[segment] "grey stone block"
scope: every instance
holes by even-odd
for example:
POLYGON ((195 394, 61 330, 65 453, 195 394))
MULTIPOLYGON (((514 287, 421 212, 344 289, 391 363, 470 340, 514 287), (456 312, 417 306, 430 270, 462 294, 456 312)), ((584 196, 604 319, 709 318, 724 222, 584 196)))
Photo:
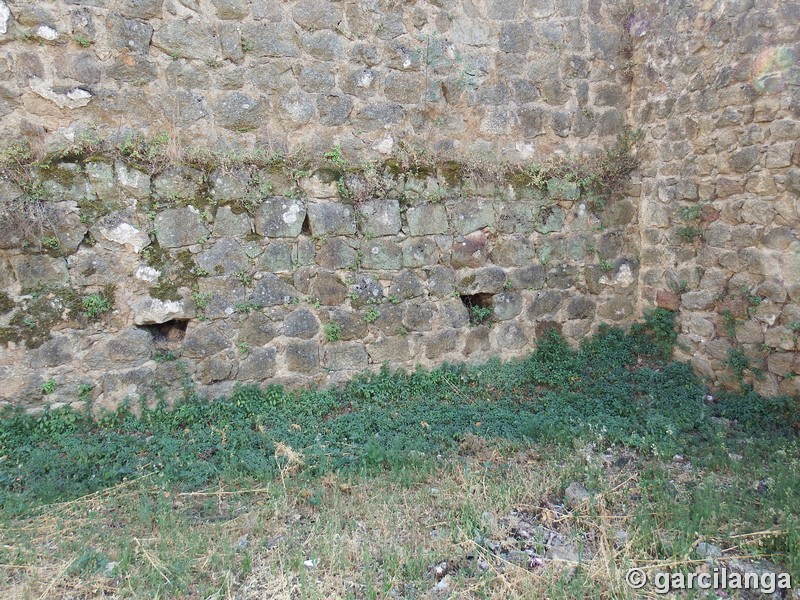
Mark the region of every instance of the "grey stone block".
POLYGON ((219 41, 214 35, 210 27, 201 23, 177 20, 168 22, 155 31, 152 37, 152 44, 172 56, 205 61, 217 59, 221 52, 219 41))
POLYGON ((213 109, 216 122, 219 126, 236 131, 241 131, 255 129, 262 125, 264 116, 262 103, 258 100, 235 90, 225 95, 215 102, 213 109))
POLYGON ((463 235, 468 234, 484 227, 494 227, 495 223, 495 218, 494 207, 491 201, 482 199, 475 200, 465 200, 456 202, 451 204, 447 207, 452 225, 455 231, 463 235))
POLYGON ((424 342, 425 354, 427 358, 432 360, 437 359, 446 354, 455 352, 459 349, 460 336, 459 332, 455 330, 444 330, 432 334, 425 338, 424 342))
POLYGON ((224 20, 239 20, 244 18, 250 13, 249 3, 244 0, 211 0, 216 10, 217 17, 224 20))
POLYGON ((210 248, 198 256, 196 260, 198 266, 212 274, 220 275, 225 274, 232 274, 241 271, 248 271, 251 267, 250 260, 244 251, 239 241, 233 238, 221 238, 210 248))
POLYGON ((390 300, 405 300, 418 297, 424 295, 425 287, 421 281, 410 271, 401 271, 393 280, 387 292, 389 296, 390 300))
POLYGON ((528 319, 535 320, 545 316, 551 316, 556 314, 561 307, 564 296, 562 292, 554 290, 542 290, 531 300, 526 313, 528 319))
POLYGON ((319 322, 314 314, 309 309, 298 309, 285 317, 283 324, 283 331, 285 336, 306 339, 313 338, 319 330, 319 322))
POLYGON ((302 28, 311 31, 326 29, 335 29, 339 24, 343 18, 343 11, 340 3, 336 3, 325 0, 302 0, 295 4, 292 10, 292 19, 302 28))
POLYGON ((347 288, 337 275, 331 272, 324 271, 320 271, 312 280, 309 290, 309 294, 323 305, 330 306, 337 306, 343 303, 347 297, 347 288))
POLYGON ((534 261, 536 255, 532 243, 528 237, 520 235, 510 236, 499 239, 491 251, 490 256, 493 263, 499 266, 508 267, 523 267, 529 265, 534 261))
POLYGON ((251 348, 246 357, 239 361, 237 379, 241 381, 250 381, 248 380, 261 381, 271 378, 275 375, 277 370, 276 359, 277 353, 275 348, 269 347, 267 348, 251 348))
POLYGON ((406 217, 408 222, 409 232, 410 236, 423 236, 428 235, 443 234, 447 232, 449 228, 446 209, 443 204, 425 204, 414 207, 410 207, 406 212, 406 217))
POLYGON ((60 287, 67 284, 69 278, 66 260, 62 258, 55 258, 43 255, 16 255, 10 259, 16 278, 22 290, 32 290, 44 287, 60 287))
POLYGON ((494 316, 498 319, 502 321, 510 320, 519 315, 522 310, 523 303, 521 294, 513 292, 502 292, 494 295, 493 300, 494 316))
POLYGON ((324 366, 328 369, 333 371, 350 370, 362 370, 367 368, 368 364, 368 356, 364 344, 357 342, 337 342, 329 344, 325 347, 324 358, 324 366))
POLYGON ((365 234, 378 237, 383 236, 392 236, 398 234, 401 228, 400 208, 397 199, 388 199, 384 200, 370 200, 360 203, 357 208, 359 223, 359 230, 365 234))
POLYGON ((216 324, 208 322, 199 322, 191 321, 188 326, 182 346, 182 355, 191 358, 199 358, 208 357, 227 349, 231 346, 229 340, 225 337, 216 324))
POLYGON ((403 267, 413 267, 432 266, 438 263, 440 256, 440 252, 438 246, 433 240, 423 237, 418 238, 408 238, 402 242, 403 258, 403 267))
POLYGON ((166 248, 174 248, 196 244, 209 233, 199 212, 192 207, 176 209, 168 209, 161 212, 156 216, 154 226, 155 234, 160 246, 166 248))
POLYGON ((359 273, 354 277, 354 281, 351 287, 351 303, 355 308, 370 303, 377 303, 383 299, 383 288, 381 284, 370 276, 363 273, 359 273))
POLYGON ((221 206, 217 211, 213 225, 213 233, 217 236, 224 237, 243 238, 253 232, 253 224, 248 214, 245 213, 235 214, 229 206, 221 206))
POLYGON ((285 359, 287 368, 291 371, 306 374, 314 374, 319 370, 320 360, 320 347, 318 343, 314 341, 307 341, 303 342, 294 342, 287 344, 285 352, 285 359))
POLYGON ((437 312, 434 306, 428 304, 418 303, 412 303, 407 305, 403 313, 403 325, 411 331, 430 331, 433 326, 433 322, 437 312))
POLYGON ((368 345, 367 350, 369 357, 374 364, 380 364, 386 362, 393 364, 411 359, 411 348, 408 338, 403 336, 392 336, 390 337, 385 337, 368 345))
POLYGON ((352 207, 343 204, 324 202, 313 202, 308 205, 309 223, 312 235, 320 236, 353 235, 356 231, 356 227, 355 216, 352 207))
POLYGON ((458 285, 458 289, 461 294, 494 293, 502 291, 506 281, 506 275, 503 269, 496 267, 486 267, 480 269, 462 272, 459 273, 460 277, 458 285))
POLYGON ((401 268, 402 264, 402 251, 399 245, 394 242, 387 240, 374 240, 363 243, 362 247, 362 267, 366 269, 385 270, 397 270, 401 268))
POLYGON ((256 24, 246 24, 242 26, 242 37, 252 44, 251 54, 257 57, 286 58, 295 58, 300 56, 299 40, 293 24, 286 22, 279 23, 264 22, 256 24))
POLYGON ((452 268, 441 266, 435 266, 428 271, 427 280, 428 293, 435 297, 444 298, 451 297, 455 291, 455 272, 452 268))
POLYGON ((255 227, 258 234, 267 237, 297 237, 301 232, 306 213, 305 207, 301 201, 282 197, 272 197, 265 200, 258 208, 255 213, 255 227))
POLYGON ((122 330, 114 334, 113 338, 105 340, 93 346, 91 351, 87 356, 87 363, 90 368, 95 369, 112 370, 138 367, 150 359, 153 340, 151 334, 144 330, 135 327, 122 330))
POLYGON ((288 304, 296 300, 298 297, 297 291, 291 286, 286 283, 276 275, 270 273, 255 283, 253 291, 251 295, 251 301, 260 306, 275 306, 288 304))
POLYGON ((328 269, 344 269, 351 268, 357 263, 357 255, 356 251, 350 244, 348 238, 341 238, 337 237, 326 240, 320 244, 317 263, 322 267, 328 269))
POLYGON ((293 257, 293 244, 285 241, 276 240, 270 242, 259 257, 257 263, 258 270, 272 273, 283 272, 288 272, 292 270, 295 264, 293 257))

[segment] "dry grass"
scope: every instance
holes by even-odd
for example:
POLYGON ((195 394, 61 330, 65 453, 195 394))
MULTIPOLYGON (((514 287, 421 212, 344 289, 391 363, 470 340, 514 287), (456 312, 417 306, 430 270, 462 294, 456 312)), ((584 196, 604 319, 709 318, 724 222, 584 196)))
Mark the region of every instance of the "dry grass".
MULTIPOLYGON (((166 489, 151 479, 136 480, 81 499, 49 507, 33 517, 4 524, 0 532, 0 597, 17 599, 56 598, 203 598, 252 600, 266 598, 563 598, 586 597, 609 598, 659 597, 648 592, 636 595, 625 585, 625 573, 632 565, 655 571, 681 566, 692 571, 704 563, 687 555, 654 561, 649 550, 651 537, 660 533, 639 527, 635 519, 642 466, 632 454, 622 462, 588 448, 555 455, 530 450, 509 454, 494 444, 475 437, 464 442, 460 458, 379 476, 303 478, 301 456, 286 446, 274 453, 283 477, 273 483, 253 489, 227 487, 186 494, 166 489), (565 505, 564 489, 570 482, 602 475, 590 499, 565 505), (526 539, 535 533, 581 551, 580 563, 563 556, 547 557, 540 542, 526 539), (525 547, 543 558, 519 561, 525 547), (103 557, 94 563, 87 556, 103 557)), ((739 534, 733 544, 775 534, 774 530, 739 534)))

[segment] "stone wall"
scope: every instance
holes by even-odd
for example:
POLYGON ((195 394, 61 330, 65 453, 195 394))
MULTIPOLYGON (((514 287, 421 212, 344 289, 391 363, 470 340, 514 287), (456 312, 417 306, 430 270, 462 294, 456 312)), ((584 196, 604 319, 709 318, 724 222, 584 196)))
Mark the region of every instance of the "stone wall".
POLYGON ((637 42, 631 120, 646 133, 640 148, 642 186, 638 209, 641 228, 641 290, 643 306, 657 304, 679 312, 682 328, 680 357, 691 361, 698 372, 715 384, 736 385, 736 372, 749 362, 742 375, 762 393, 800 394, 800 356, 797 351, 800 328, 800 106, 800 6, 794 2, 737 0, 733 2, 644 2, 628 24, 637 42))
POLYGON ((0 1, 0 125, 4 138, 0 210, 0 398, 35 409, 46 401, 118 404, 124 397, 175 398, 189 385, 224 394, 238 381, 326 385, 383 363, 402 368, 525 354, 546 328, 557 327, 575 343, 603 322, 625 325, 655 305, 677 311, 681 330, 679 351, 712 386, 751 383, 763 393, 800 393, 800 242, 798 238, 800 179, 800 10, 795 2, 739 0, 605 2, 601 0, 310 1, 246 0, 72 0, 66 3, 0 1), (636 167, 612 149, 626 125, 641 131, 636 167))
POLYGON ((427 0, 409 3, 398 0, 73 0, 55 3, 4 0, 0 5, 0 114, 5 132, 55 143, 73 138, 88 126, 124 137, 129 129, 154 134, 166 132, 179 143, 219 148, 263 146, 283 150, 320 153, 339 143, 347 153, 371 157, 390 151, 397 140, 415 141, 444 152, 514 155, 525 159, 613 140, 623 123, 629 95, 619 70, 624 8, 615 2, 576 0, 427 0))
MULTIPOLYGON (((331 167, 290 179, 273 169, 204 172, 187 166, 171 167, 153 177, 122 162, 60 162, 41 175, 52 209, 39 253, 12 239, 0 256, 0 282, 6 291, 0 357, 3 399, 32 406, 41 405, 43 385, 52 380, 58 384, 47 400, 71 402, 84 395, 111 407, 126 397, 173 398, 187 385, 198 385, 211 394, 227 393, 235 382, 329 384, 384 363, 403 368, 524 355, 546 328, 555 327, 573 341, 582 338, 600 322, 626 323, 636 314, 635 206, 623 198, 601 205, 577 185, 553 179, 538 187, 518 175, 515 181, 485 183, 478 175, 465 172, 455 182, 451 166, 414 173, 380 173, 380 187, 361 197, 340 199, 342 179, 330 178, 331 167)), ((348 176, 348 187, 358 189, 357 176, 348 176)))

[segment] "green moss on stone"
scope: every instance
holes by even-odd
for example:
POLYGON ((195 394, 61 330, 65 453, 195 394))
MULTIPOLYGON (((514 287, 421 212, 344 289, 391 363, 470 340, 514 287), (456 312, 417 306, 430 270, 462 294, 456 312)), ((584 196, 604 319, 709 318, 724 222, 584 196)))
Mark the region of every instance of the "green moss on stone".
POLYGON ((6 341, 24 341, 28 348, 37 348, 45 341, 50 338, 51 331, 56 324, 74 315, 76 310, 80 306, 81 296, 69 287, 37 292, 33 298, 24 302, 20 308, 10 319, 8 331, 5 332, 6 341))
POLYGON ((446 161, 437 165, 437 171, 444 179, 448 186, 457 187, 463 185, 466 171, 464 164, 457 161, 446 161))
POLYGON ((8 295, 8 294, 4 292, 0 292, 0 314, 4 314, 8 312, 14 308, 15 304, 8 295))

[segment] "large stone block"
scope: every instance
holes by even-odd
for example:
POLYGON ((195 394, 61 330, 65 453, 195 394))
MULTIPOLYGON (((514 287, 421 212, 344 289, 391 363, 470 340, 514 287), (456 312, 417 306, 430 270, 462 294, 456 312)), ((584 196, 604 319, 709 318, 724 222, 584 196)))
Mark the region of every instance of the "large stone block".
POLYGON ((126 18, 116 15, 111 15, 106 23, 110 28, 110 32, 111 36, 110 41, 114 48, 127 50, 132 53, 141 54, 147 53, 153 34, 153 26, 138 20, 126 18))
POLYGON ((302 0, 295 4, 292 10, 292 19, 302 28, 311 31, 326 29, 335 29, 343 18, 343 12, 341 4, 328 1, 329 0, 302 0))
POLYGON ((263 346, 270 342, 276 335, 276 326, 266 314, 256 311, 248 314, 239 327, 239 339, 245 342, 251 347, 263 346))
POLYGON ((185 208, 175 209, 168 209, 161 212, 156 216, 154 226, 155 234, 160 246, 166 248, 174 248, 192 245, 201 242, 209 233, 198 210, 190 206, 185 208))
POLYGON ((324 367, 332 371, 353 370, 359 371, 366 369, 368 365, 368 356, 364 344, 357 342, 337 342, 326 345, 324 353, 324 367))
POLYGON ((243 238, 253 232, 253 225, 249 216, 245 213, 234 213, 230 206, 220 206, 216 213, 213 226, 213 231, 214 235, 222 237, 243 238))
POLYGON ((367 350, 369 357, 374 364, 381 364, 385 362, 393 364, 411 359, 411 347, 408 338, 403 336, 393 336, 382 338, 368 345, 367 350))
POLYGON ((322 31, 302 34, 301 41, 302 48, 306 53, 319 60, 328 61, 334 61, 341 58, 344 53, 343 37, 331 31, 324 30, 322 31))
POLYGON ((411 331, 430 331, 433 325, 433 321, 437 312, 434 306, 430 304, 418 303, 412 303, 407 306, 403 314, 403 325, 411 331))
POLYGON ((309 294, 323 305, 330 306, 337 306, 343 304, 347 296, 347 287, 334 272, 320 271, 314 277, 310 285, 309 294))
POLYGON ((564 297, 562 292, 555 290, 541 290, 530 300, 526 315, 529 320, 535 320, 545 316, 551 317, 557 313, 561 308, 564 297))
POLYGON ((444 298, 452 296, 455 291, 455 271, 448 267, 440 266, 436 266, 428 270, 427 283, 429 294, 435 297, 444 298))
POLYGON ((153 345, 153 338, 148 331, 134 327, 122 330, 114 334, 112 338, 103 340, 93 345, 87 355, 87 364, 91 369, 110 370, 133 368, 141 365, 150 359, 153 345))
POLYGON ((285 360, 287 368, 293 372, 305 374, 314 374, 319 370, 320 360, 320 347, 318 343, 314 341, 306 341, 302 342, 294 342, 287 344, 285 351, 285 360))
POLYGON ((268 347, 266 348, 251 348, 246 357, 239 361, 237 379, 241 381, 263 381, 272 377, 277 373, 276 359, 277 353, 275 348, 268 347))
POLYGON ((339 340, 345 341, 363 339, 367 334, 368 328, 361 315, 344 309, 331 311, 330 315, 329 322, 338 324, 340 329, 339 340))
MULTIPOLYGON (((74 341, 71 337, 64 335, 54 335, 51 339, 44 341, 40 347, 32 351, 28 354, 27 361, 32 369, 50 368, 69 363, 74 358, 75 352, 75 345, 74 341)), ((104 365, 103 368, 108 368, 108 365, 104 365)))
POLYGON ((198 256, 196 260, 198 266, 212 274, 220 275, 225 274, 233 274, 238 272, 247 271, 251 268, 250 260, 238 240, 231 238, 222 238, 216 242, 213 246, 198 256))
POLYGON ((163 0, 123 0, 117 8, 123 15, 139 19, 148 19, 160 17, 162 13, 163 5, 163 0))
POLYGON ((508 321, 498 324, 492 328, 491 335, 495 345, 500 349, 517 350, 524 348, 528 343, 527 337, 521 325, 514 321, 508 321))
POLYGON ((729 161, 730 167, 734 172, 741 173, 746 173, 758 163, 761 157, 761 148, 757 146, 751 146, 738 150, 731 154, 729 161))
POLYGON ((388 294, 391 301, 395 302, 418 297, 424 295, 425 288, 422 282, 410 271, 403 271, 395 276, 388 290, 388 294))
POLYGON ((346 238, 335 237, 324 241, 320 243, 317 263, 322 267, 328 269, 344 269, 351 268, 357 264, 357 254, 355 249, 350 245, 350 241, 346 238))
POLYGON ((292 303, 298 299, 298 293, 293 287, 286 283, 276 275, 270 273, 265 275, 255 283, 253 291, 250 298, 251 302, 260 306, 275 306, 292 303))
POLYGON ((420 238, 407 238, 401 244, 403 252, 403 267, 413 267, 432 266, 437 264, 440 256, 440 252, 438 247, 434 240, 422 237, 420 238))
POLYGON ((408 222, 409 232, 410 236, 423 236, 428 235, 443 234, 447 232, 449 228, 446 209, 443 204, 426 204, 408 208, 406 212, 406 217, 408 222))
POLYGON ((11 258, 11 263, 17 280, 22 290, 33 290, 46 287, 59 287, 67 285, 69 277, 67 267, 67 261, 63 258, 55 258, 43 255, 16 255, 11 258))
POLYGON ((285 317, 283 324, 283 333, 288 337, 307 339, 313 338, 319 330, 319 322, 314 314, 309 309, 298 309, 285 317))
POLYGON ((497 225, 497 231, 500 233, 530 233, 533 229, 533 215, 530 203, 524 202, 504 202, 498 206, 497 225))
POLYGON ((504 292, 494 295, 493 300, 494 316, 501 321, 511 320, 522 312, 523 302, 521 294, 514 292, 504 292))
POLYGON ((460 335, 458 331, 454 330, 444 330, 429 335, 424 338, 425 357, 432 360, 440 358, 444 355, 458 351, 460 343, 460 335))
POLYGON ((287 22, 277 23, 262 22, 257 24, 246 24, 242 26, 242 35, 252 46, 251 54, 257 57, 284 58, 295 58, 300 56, 299 40, 293 24, 287 22))
POLYGON ((535 260, 535 251, 529 238, 521 235, 503 237, 495 245, 490 254, 491 259, 494 264, 505 267, 523 267, 528 265, 535 260))
POLYGON ((484 324, 470 329, 465 336, 464 346, 461 353, 465 356, 479 355, 487 352, 491 349, 490 328, 484 324))
POLYGON ((282 197, 273 197, 265 200, 258 208, 255 213, 255 227, 258 234, 267 237, 297 237, 301 232, 306 213, 305 207, 301 201, 282 197))
POLYGON ((231 347, 231 344, 216 324, 209 322, 193 322, 189 323, 182 346, 182 355, 191 358, 200 358, 209 357, 231 347))
POLYGON ((198 194, 204 178, 204 174, 199 170, 187 167, 173 167, 166 170, 155 178, 153 182, 154 192, 162 199, 168 200, 185 199, 194 199, 198 194))
POLYGON ((515 289, 541 289, 545 283, 545 270, 543 266, 539 265, 531 265, 510 270, 508 276, 512 284, 515 289))
POLYGON ((469 268, 475 268, 483 266, 486 262, 488 254, 488 239, 485 233, 481 231, 475 231, 465 236, 461 237, 455 239, 451 249, 450 264, 454 269, 469 268))
POLYGON ((366 269, 385 270, 397 270, 401 268, 402 264, 402 251, 399 245, 392 241, 379 239, 366 242, 362 245, 362 267, 366 269))
POLYGON ((224 20, 240 20, 246 17, 250 13, 249 4, 246 0, 211 0, 216 10, 217 17, 224 20))
POLYGON ((354 278, 350 293, 351 304, 355 307, 363 306, 364 304, 375 303, 379 303, 383 298, 383 286, 375 279, 363 273, 359 273, 354 278))
POLYGON ((204 277, 198 281, 198 290, 203 300, 203 307, 202 312, 204 317, 210 319, 226 318, 234 314, 237 309, 237 305, 244 302, 246 297, 245 288, 241 282, 227 277, 204 277))
POLYGON ((194 316, 194 309, 190 304, 184 300, 162 300, 148 296, 129 302, 134 315, 134 323, 137 325, 160 324, 172 320, 183 320, 188 319, 194 316))
POLYGON ((502 291, 506 282, 506 275, 504 270, 498 267, 486 267, 480 269, 461 272, 458 285, 458 289, 461 294, 494 293, 502 291))
POLYGON ((292 270, 296 263, 294 255, 294 244, 280 240, 274 240, 267 245, 263 252, 258 258, 257 264, 258 270, 274 273, 279 272, 288 272, 292 270))
POLYGON ((486 227, 494 227, 495 221, 494 207, 491 201, 482 199, 464 200, 451 203, 447 208, 453 228, 457 232, 464 235, 486 227))
POLYGON ((221 52, 219 41, 214 35, 210 27, 201 23, 178 20, 169 21, 153 33, 152 43, 155 47, 159 48, 171 56, 208 61, 217 59, 221 52))
POLYGON ((114 164, 114 170, 118 185, 127 195, 137 199, 145 199, 150 195, 151 179, 147 173, 126 165, 123 161, 116 161, 114 164))
POLYGON ((235 131, 245 131, 259 128, 263 123, 263 106, 260 100, 248 96, 235 90, 223 96, 214 103, 213 108, 216 123, 220 126, 235 131))
POLYGON ((397 199, 387 199, 385 200, 369 200, 359 204, 358 208, 359 230, 365 234, 378 237, 383 236, 390 236, 398 234, 401 228, 400 208, 397 199))
POLYGON ((308 207, 309 223, 312 234, 316 236, 325 236, 352 235, 356 233, 356 225, 355 216, 352 207, 340 203, 320 202, 311 202, 308 207))

